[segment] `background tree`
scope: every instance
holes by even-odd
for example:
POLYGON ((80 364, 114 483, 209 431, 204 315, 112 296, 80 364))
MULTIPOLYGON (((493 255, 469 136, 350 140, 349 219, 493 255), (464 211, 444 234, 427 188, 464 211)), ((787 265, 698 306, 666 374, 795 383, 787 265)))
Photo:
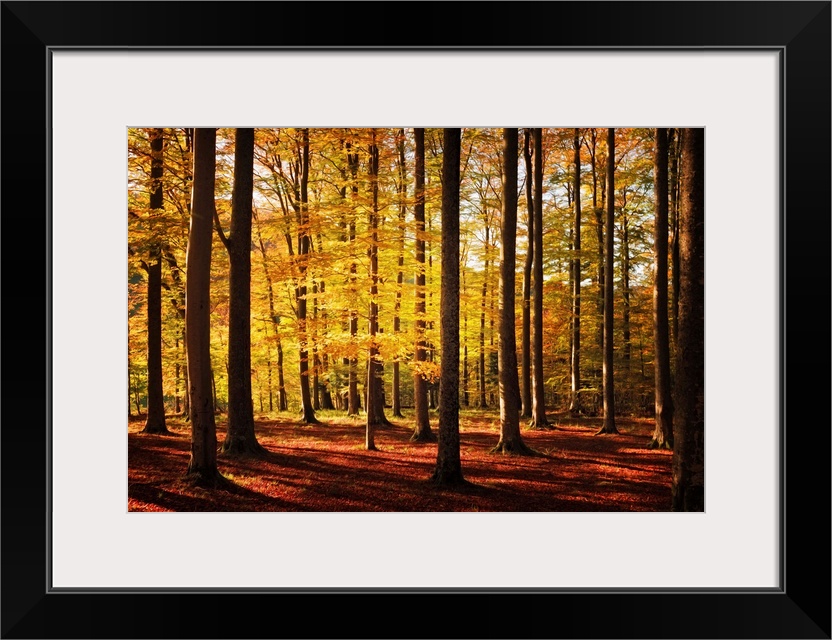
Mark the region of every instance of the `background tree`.
POLYGON ((614 245, 615 175, 615 129, 609 127, 607 137, 606 208, 605 233, 606 246, 605 281, 604 292, 605 296, 604 309, 604 353, 603 376, 603 398, 604 416, 603 425, 597 434, 618 434, 615 422, 615 407, 613 349, 614 336, 613 331, 614 316, 613 311, 613 255, 614 245))
POLYGON ((459 208, 461 133, 460 128, 445 128, 443 133, 442 180, 442 240, 441 261, 442 279, 440 295, 441 313, 440 317, 442 352, 440 383, 438 450, 436 466, 432 478, 438 485, 456 485, 464 482, 461 468, 459 430, 459 232, 459 208))
POLYGON ((415 328, 416 336, 414 354, 414 415, 416 424, 412 440, 424 442, 436 441, 436 435, 431 431, 429 417, 427 379, 420 363, 426 362, 425 335, 426 324, 425 317, 426 310, 425 243, 425 132, 423 128, 414 128, 415 153, 414 178, 415 201, 414 206, 415 232, 415 258, 416 262, 415 277, 415 328))
POLYGON ((215 214, 214 196, 216 161, 216 128, 197 128, 194 133, 194 157, 192 215, 188 245, 186 269, 186 327, 191 418, 191 452, 187 475, 199 484, 215 486, 222 481, 217 466, 217 442, 211 374, 210 339, 210 286, 213 222, 215 214))
POLYGON ((676 362, 674 444, 672 482, 672 510, 677 511, 704 511, 704 253, 704 128, 682 130, 681 183, 681 205, 679 231, 680 255, 680 280, 679 323, 676 362))
POLYGON ((542 129, 536 127, 533 131, 534 149, 534 217, 532 250, 533 254, 533 302, 534 310, 532 343, 533 363, 533 386, 532 417, 529 427, 540 429, 549 427, 546 415, 545 400, 545 380, 543 366, 543 221, 543 160, 542 129))
POLYGON ((518 129, 506 128, 503 132, 503 187, 500 258, 499 309, 499 345, 498 354, 500 421, 500 438, 492 452, 526 454, 532 453, 523 440, 520 431, 520 391, 518 378, 516 348, 515 301, 517 200, 518 129))
MULTIPOLYGON (((166 424, 163 385, 162 344, 162 254, 161 241, 158 239, 151 244, 148 262, 143 264, 147 274, 147 417, 143 432, 156 434, 169 433, 166 424)), ((162 179, 163 173, 163 161, 164 129, 150 129, 151 160, 149 218, 159 218, 163 217, 164 195, 162 179)))
POLYGON ((655 135, 654 183, 655 203, 653 312, 654 323, 655 429, 649 448, 672 448, 673 440, 673 401, 671 393, 669 329, 668 310, 668 140, 667 129, 657 127, 655 135))
POLYGON ((573 298, 572 328, 571 371, 571 394, 569 408, 569 412, 574 414, 580 412, 579 401, 579 395, 581 383, 580 368, 581 333, 581 201, 581 164, 580 151, 581 147, 580 130, 575 127, 574 132, 574 190, 573 194, 575 217, 574 221, 573 242, 574 257, 572 262, 573 298))
POLYGON ((223 232, 219 217, 215 216, 217 233, 229 254, 229 328, 228 351, 228 409, 227 430, 221 452, 234 455, 262 453, 264 450, 257 440, 255 433, 252 399, 251 374, 251 262, 254 132, 252 128, 237 128, 235 136, 234 175, 230 232, 228 236, 223 232))

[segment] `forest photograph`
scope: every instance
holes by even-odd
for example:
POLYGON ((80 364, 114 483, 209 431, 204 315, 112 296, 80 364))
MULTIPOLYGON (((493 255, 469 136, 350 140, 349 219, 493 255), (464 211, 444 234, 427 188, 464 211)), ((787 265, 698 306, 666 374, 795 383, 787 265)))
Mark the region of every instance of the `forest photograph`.
POLYGON ((128 306, 127 507, 129 512, 657 512, 705 510, 705 353, 704 128, 266 128, 164 128, 127 129, 128 306))

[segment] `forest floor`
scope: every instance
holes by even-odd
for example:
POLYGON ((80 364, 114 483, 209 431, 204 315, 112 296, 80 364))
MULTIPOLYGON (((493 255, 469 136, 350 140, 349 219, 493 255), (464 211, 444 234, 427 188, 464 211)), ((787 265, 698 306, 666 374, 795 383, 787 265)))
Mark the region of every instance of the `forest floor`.
MULTIPOLYGON (((523 438, 539 455, 521 456, 489 453, 499 439, 499 415, 482 411, 462 411, 460 418, 462 472, 469 484, 460 488, 439 490, 428 481, 436 462, 437 445, 410 443, 412 418, 395 419, 393 426, 375 430, 376 452, 364 451, 364 423, 359 419, 345 417, 342 412, 322 412, 319 425, 304 426, 291 416, 256 419, 257 438, 268 452, 259 458, 218 457, 219 471, 234 483, 229 489, 204 490, 184 480, 190 449, 190 426, 180 417, 168 416, 169 436, 141 434, 144 419, 132 418, 128 427, 128 507, 129 511, 290 511, 337 512, 356 511, 414 512, 468 511, 513 512, 606 511, 670 511, 671 452, 647 449, 654 425, 653 419, 616 418, 620 435, 594 435, 601 425, 601 418, 569 418, 549 414, 555 430, 523 430, 523 438)), ((225 416, 217 415, 218 441, 223 441, 225 416)))

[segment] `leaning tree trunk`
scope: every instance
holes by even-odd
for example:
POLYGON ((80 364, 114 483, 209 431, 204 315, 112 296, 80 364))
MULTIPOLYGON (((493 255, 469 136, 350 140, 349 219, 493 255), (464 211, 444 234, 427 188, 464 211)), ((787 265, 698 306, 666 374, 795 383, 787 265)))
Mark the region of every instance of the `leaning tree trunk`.
POLYGON ((415 238, 415 256, 417 265, 415 277, 416 288, 415 299, 415 319, 416 337, 414 355, 414 390, 415 428, 411 441, 432 442, 437 438, 430 428, 428 398, 428 387, 426 378, 420 368, 420 363, 426 362, 425 328, 426 299, 425 286, 426 282, 425 269, 425 161, 424 128, 414 128, 415 149, 414 183, 415 189, 414 216, 416 225, 415 238))
POLYGON ((217 467, 217 444, 210 353, 210 275, 212 244, 212 225, 215 212, 214 200, 216 128, 197 128, 194 133, 194 164, 192 210, 187 252, 186 275, 186 329, 191 420, 191 449, 187 475, 200 485, 215 486, 223 481, 217 467))
POLYGON ((231 222, 230 233, 224 243, 229 253, 229 333, 228 358, 228 409, 227 432, 222 445, 222 452, 231 455, 263 454, 264 448, 258 443, 255 433, 252 400, 251 373, 251 306, 250 302, 251 274, 252 215, 254 134, 254 128, 237 128, 236 132, 231 222))
POLYGON ((674 393, 676 405, 672 481, 672 511, 704 511, 704 358, 704 128, 682 130, 680 238, 680 287, 678 340, 676 357, 677 369, 674 393))
POLYGON ((524 153, 526 193, 528 224, 527 222, 528 236, 527 251, 524 265, 522 299, 521 377, 521 417, 526 418, 532 417, 531 366, 531 281, 533 262, 534 210, 530 129, 526 128, 524 134, 524 153))
MULTIPOLYGON (((147 417, 143 433, 164 434, 170 433, 166 426, 163 385, 162 346, 162 253, 158 241, 151 249, 149 262, 146 266, 148 277, 147 302, 147 343, 148 355, 147 374, 148 378, 147 417)), ((151 187, 149 207, 151 217, 163 215, 163 129, 151 129, 150 137, 151 153, 151 187)))
POLYGON ((649 448, 661 448, 672 449, 673 441, 673 417, 674 409, 671 391, 668 304, 668 136, 666 128, 657 128, 655 135, 654 180, 655 204, 653 316, 655 363, 654 367, 655 385, 655 428, 649 448))
POLYGON ((442 352, 440 375, 439 430, 437 460, 432 479, 437 485, 457 485, 465 482, 461 471, 459 424, 459 236, 460 229, 459 212, 461 129, 444 129, 442 172, 442 245, 441 252, 440 329, 442 352))
POLYGON ((574 254, 572 265, 573 283, 572 345, 571 352, 571 394, 569 408, 570 413, 575 414, 580 412, 580 356, 581 344, 580 340, 581 318, 581 168, 580 151, 581 145, 579 129, 574 128, 574 162, 575 166, 574 185, 574 209, 575 213, 574 224, 573 246, 574 254))
POLYGON ((607 156, 606 191, 606 218, 605 222, 606 232, 606 261, 605 265, 604 338, 603 392, 604 421, 598 434, 618 434, 615 422, 615 406, 613 364, 613 281, 614 215, 614 209, 615 129, 609 127, 607 139, 608 152, 607 156))
POLYGON ((499 337, 498 362, 500 417, 500 438, 492 452, 521 454, 533 453, 523 441, 520 431, 520 392, 517 368, 515 322, 515 285, 517 206, 517 161, 518 129, 506 128, 503 132, 503 186, 501 232, 499 300, 499 337))
POLYGON ((534 128, 534 179, 535 205, 534 209, 533 276, 534 313, 532 342, 533 364, 533 383, 532 416, 529 426, 535 429, 543 429, 550 428, 546 417, 543 362, 543 246, 542 185, 543 179, 542 146, 542 129, 534 128))

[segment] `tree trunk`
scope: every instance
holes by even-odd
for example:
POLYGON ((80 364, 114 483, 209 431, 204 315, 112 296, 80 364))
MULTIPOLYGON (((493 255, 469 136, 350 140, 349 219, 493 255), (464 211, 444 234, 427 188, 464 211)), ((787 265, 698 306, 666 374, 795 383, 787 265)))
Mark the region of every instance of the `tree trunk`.
POLYGON ((672 240, 670 250, 670 257, 672 261, 672 323, 671 327, 673 344, 677 343, 678 336, 679 295, 680 289, 680 257, 679 234, 679 202, 680 198, 679 159, 681 148, 681 130, 675 129, 669 129, 670 175, 670 232, 672 240))
POLYGON ((657 128, 655 134, 654 178, 655 204, 653 318, 655 363, 654 367, 655 383, 655 428, 649 448, 661 448, 672 449, 673 441, 673 417, 674 409, 671 391, 669 327, 668 320, 668 138, 667 129, 657 128))
POLYGON ((416 223, 415 242, 416 271, 415 278, 416 287, 415 300, 415 317, 416 337, 414 355, 414 392, 415 428, 411 441, 430 442, 437 441, 430 427, 428 401, 428 386, 419 364, 426 361, 425 328, 426 299, 425 286, 426 282, 425 269, 425 161, 424 128, 414 128, 415 150, 414 182, 415 190, 414 217, 416 223))
MULTIPOLYGON (((148 279, 147 306, 147 339, 148 359, 147 370, 148 380, 147 417, 143 433, 165 434, 169 433, 166 424, 163 385, 162 344, 162 303, 161 250, 157 242, 152 249, 147 268, 148 279)), ((150 137, 151 153, 151 189, 149 207, 151 217, 162 216, 164 203, 162 179, 163 171, 163 129, 151 129, 150 137)))
POLYGON ((523 454, 532 453, 523 440, 520 431, 520 392, 517 368, 515 310, 516 229, 517 225, 517 161, 518 129, 506 127, 503 131, 503 185, 500 256, 498 367, 500 415, 500 439, 491 452, 523 454))
MULTIPOLYGON (((398 225, 398 237, 397 284, 395 298, 393 325, 393 330, 396 335, 400 332, 400 318, 402 291, 404 275, 405 226, 406 214, 406 198, 407 194, 406 181, 405 150, 405 132, 402 128, 398 130, 396 142, 398 157, 398 166, 399 170, 398 183, 399 210, 398 225)), ((401 410, 400 383, 400 364, 398 356, 393 363, 392 404, 392 414, 397 417, 403 417, 401 410)))
MULTIPOLYGON (((355 218, 356 214, 354 208, 350 214, 349 227, 348 231, 350 246, 351 261, 350 270, 350 320, 349 324, 351 345, 355 345, 357 338, 358 323, 357 296, 357 258, 355 254, 356 236, 356 223, 355 218)), ((349 362, 348 379, 348 415, 353 416, 359 415, 360 405, 357 372, 358 361, 356 357, 352 357, 349 362)), ((348 164, 351 176, 351 191, 353 200, 357 199, 358 193, 357 174, 359 166, 359 155, 351 152, 351 143, 347 142, 346 147, 348 164)))
POLYGON ((255 435, 252 399, 251 374, 251 303, 250 305, 254 133, 254 128, 237 128, 235 136, 234 176, 230 233, 225 243, 229 256, 229 286, 228 409, 227 432, 220 451, 232 455, 260 454, 264 452, 255 435))
POLYGON ((487 376, 486 371, 485 337, 486 317, 486 305, 488 289, 489 271, 489 261, 488 257, 489 245, 489 227, 487 215, 485 215, 485 254, 481 303, 479 353, 479 408, 487 408, 486 383, 487 376))
POLYGON ((372 206, 369 216, 369 225, 371 232, 371 241, 369 249, 370 274, 370 299, 369 330, 370 344, 368 352, 367 368, 366 419, 365 446, 366 450, 376 450, 374 439, 375 427, 382 423, 383 412, 379 413, 378 400, 381 382, 379 372, 379 356, 376 338, 378 331, 378 306, 377 302, 378 290, 378 176, 379 154, 376 142, 376 130, 373 129, 370 149, 369 170, 372 194, 372 206))
POLYGON ((629 217, 626 210, 622 211, 621 236, 622 284, 622 316, 623 358, 625 371, 629 374, 630 370, 631 354, 632 347, 631 340, 631 335, 630 314, 631 310, 630 297, 631 293, 630 286, 630 266, 629 243, 629 217))
POLYGON ((531 289, 533 261, 534 211, 532 162, 531 149, 531 130, 527 128, 524 132, 524 147, 525 181, 528 220, 527 224, 528 238, 526 257, 524 262, 522 301, 521 374, 521 418, 531 418, 532 414, 531 351, 531 289))
POLYGON ((569 412, 573 414, 580 413, 580 359, 581 343, 580 339, 581 317, 581 168, 580 150, 581 146, 579 129, 575 128, 573 141, 575 170, 574 183, 574 209, 575 213, 573 237, 573 247, 574 255, 572 264, 573 282, 572 342, 571 351, 571 395, 569 407, 569 412))
POLYGON ((217 468, 217 444, 210 353, 210 275, 212 244, 212 227, 215 210, 214 204, 216 128, 199 128, 194 131, 194 166, 192 212, 187 254, 186 301, 186 323, 191 419, 191 449, 187 475, 200 485, 217 486, 222 480, 217 468))
POLYGON ((682 130, 680 238, 680 272, 679 328, 676 356, 677 369, 674 395, 676 404, 672 480, 672 511, 704 511, 704 346, 704 128, 682 130))
POLYGON ((306 424, 315 424, 319 422, 315 416, 310 389, 308 337, 307 332, 307 291, 306 280, 307 262, 310 251, 310 241, 308 225, 308 186, 309 164, 309 129, 302 129, 302 157, 300 189, 300 222, 298 230, 298 259, 300 275, 296 295, 299 344, 300 342, 299 365, 302 412, 301 421, 306 424))
POLYGON ((442 243, 441 253, 440 328, 442 352, 440 379, 439 418, 439 430, 437 460, 432 479, 437 485, 457 485, 465 482, 461 471, 459 423, 459 234, 461 129, 446 129, 444 133, 442 168, 442 243))
POLYGON ((603 425, 598 434, 618 434, 615 422, 615 405, 613 367, 613 294, 614 206, 615 202, 614 193, 615 129, 609 127, 607 139, 608 151, 607 155, 606 190, 606 218, 605 222, 606 232, 606 246, 605 250, 606 258, 605 268, 604 337, 603 390, 603 400, 604 416, 603 425))
POLYGON ((529 424, 530 428, 541 429, 549 428, 545 406, 543 359, 543 221, 542 209, 543 195, 542 129, 536 127, 533 131, 534 143, 534 205, 533 280, 533 306, 534 310, 532 343, 533 363, 533 389, 532 418, 529 424))

